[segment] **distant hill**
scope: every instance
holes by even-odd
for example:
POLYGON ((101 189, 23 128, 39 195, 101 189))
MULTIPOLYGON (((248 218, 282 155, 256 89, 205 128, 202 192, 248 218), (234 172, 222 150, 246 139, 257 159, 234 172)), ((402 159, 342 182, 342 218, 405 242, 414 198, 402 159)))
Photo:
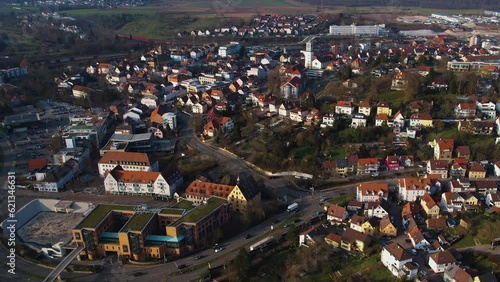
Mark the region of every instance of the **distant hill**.
POLYGON ((396 6, 415 7, 441 9, 500 9, 500 0, 442 0, 440 1, 432 0, 370 0, 304 0, 313 5, 321 5, 322 1, 324 6, 348 6, 352 7, 369 6, 396 6))

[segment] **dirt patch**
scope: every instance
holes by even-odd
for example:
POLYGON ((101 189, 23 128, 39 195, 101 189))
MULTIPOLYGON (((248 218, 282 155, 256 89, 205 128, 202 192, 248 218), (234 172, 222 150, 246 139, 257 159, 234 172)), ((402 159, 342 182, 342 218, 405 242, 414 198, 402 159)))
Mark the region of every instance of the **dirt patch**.
POLYGON ((71 231, 82 219, 82 213, 66 213, 44 212, 40 212, 22 227, 17 233, 23 241, 39 245, 40 247, 48 245, 52 245, 58 242, 67 242, 71 240, 71 231))

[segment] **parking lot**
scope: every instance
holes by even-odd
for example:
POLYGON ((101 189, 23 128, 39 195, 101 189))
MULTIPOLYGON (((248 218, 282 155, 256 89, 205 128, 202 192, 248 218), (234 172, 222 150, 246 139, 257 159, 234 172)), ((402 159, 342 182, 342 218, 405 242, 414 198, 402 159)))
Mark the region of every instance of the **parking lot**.
POLYGON ((15 169, 18 174, 26 175, 26 178, 35 178, 29 175, 28 162, 31 159, 45 158, 50 162, 54 153, 57 148, 53 147, 58 144, 56 140, 62 142, 60 138, 62 130, 68 125, 70 116, 84 113, 83 109, 78 107, 72 106, 66 103, 58 102, 49 102, 45 101, 41 102, 42 110, 37 110, 40 114, 40 122, 15 129, 8 137, 15 154, 15 169))

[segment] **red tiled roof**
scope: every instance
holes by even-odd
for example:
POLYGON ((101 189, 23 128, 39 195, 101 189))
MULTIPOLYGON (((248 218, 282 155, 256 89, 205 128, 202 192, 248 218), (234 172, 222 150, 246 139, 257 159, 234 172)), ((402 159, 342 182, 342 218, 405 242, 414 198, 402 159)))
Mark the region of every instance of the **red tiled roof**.
POLYGON ((31 171, 37 170, 42 168, 46 166, 47 165, 47 161, 45 158, 41 158, 39 159, 32 159, 28 161, 28 169, 31 171))

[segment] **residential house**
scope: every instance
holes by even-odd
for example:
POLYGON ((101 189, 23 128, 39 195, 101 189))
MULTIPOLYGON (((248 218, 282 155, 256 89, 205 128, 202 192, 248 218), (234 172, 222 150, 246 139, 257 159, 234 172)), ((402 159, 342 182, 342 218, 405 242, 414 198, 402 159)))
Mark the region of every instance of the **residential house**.
POLYGON ((357 168, 357 173, 358 175, 363 174, 369 174, 373 173, 378 172, 379 168, 379 163, 378 159, 374 158, 360 158, 358 159, 357 168))
POLYGON ((363 252, 365 251, 365 247, 367 247, 370 242, 370 238, 366 235, 353 229, 349 228, 347 228, 341 237, 341 248, 347 251, 356 251, 363 252))
POLYGON ((407 81, 406 76, 401 72, 399 72, 395 74, 392 80, 391 89, 392 90, 404 90, 406 89, 407 81))
POLYGON ((401 130, 405 127, 405 118, 402 114, 401 111, 398 111, 393 117, 393 126, 398 129, 401 130))
POLYGON ((473 280, 470 274, 466 271, 456 264, 453 264, 444 271, 443 278, 444 282, 473 282, 473 280))
POLYGON ((419 128, 426 127, 433 127, 433 122, 432 118, 429 114, 415 113, 417 114, 412 114, 410 117, 410 127, 415 127, 419 128))
POLYGON ((379 224, 379 228, 380 234, 387 236, 391 236, 393 237, 397 236, 397 229, 391 221, 390 216, 387 215, 380 220, 379 224))
POLYGON ((335 204, 331 204, 327 207, 325 207, 327 211, 327 220, 332 224, 340 224, 344 222, 347 218, 348 214, 345 208, 337 205, 335 204))
POLYGON ((364 205, 364 214, 366 218, 376 217, 380 219, 388 215, 390 210, 390 205, 388 201, 384 200, 380 201, 374 202, 365 202, 364 205))
POLYGON ((327 126, 329 127, 333 126, 333 125, 335 121, 335 115, 328 113, 329 114, 325 114, 322 118, 322 122, 321 127, 325 127, 327 126))
POLYGON ((388 183, 361 183, 357 186, 356 195, 356 200, 360 202, 374 202, 383 200, 387 200, 388 194, 388 183))
POLYGON ((486 195, 485 202, 486 206, 493 209, 497 210, 497 212, 500 212, 500 197, 498 193, 489 193, 486 195))
POLYGON ((476 115, 477 106, 475 103, 471 102, 463 102, 458 104, 455 108, 455 117, 461 119, 465 118, 470 119, 475 117, 476 115))
POLYGON ((291 109, 292 111, 292 107, 291 105, 287 103, 284 103, 279 106, 278 111, 279 116, 285 117, 289 117, 290 113, 291 109))
POLYGON ((341 244, 341 240, 342 236, 334 233, 330 233, 326 235, 324 239, 327 244, 339 248, 341 244))
POLYGON ((307 111, 303 111, 303 110, 299 108, 295 108, 290 111, 289 116, 290 120, 294 122, 304 122, 305 118, 307 114, 307 111))
POLYGON ((485 178, 486 176, 486 171, 484 167, 480 164, 478 163, 474 163, 470 165, 469 172, 469 177, 470 179, 485 178))
POLYGON ((475 211, 479 209, 479 200, 473 193, 469 192, 459 192, 460 196, 464 199, 464 210, 469 211, 475 211))
POLYGON ((425 194, 430 193, 431 186, 431 180, 428 178, 419 178, 412 177, 408 178, 402 178, 398 179, 397 184, 399 199, 404 201, 411 202, 415 202, 419 198, 423 197, 425 194))
POLYGON ((352 115, 352 119, 350 127, 352 128, 365 127, 366 127, 366 116, 363 114, 360 113, 356 113, 352 115))
POLYGON ((405 250, 402 246, 395 242, 383 247, 381 254, 381 261, 384 266, 386 266, 393 276, 400 278, 408 275, 403 271, 405 264, 412 264, 413 256, 405 250))
POLYGON ((363 234, 374 236, 375 234, 379 229, 380 218, 376 217, 371 217, 362 224, 363 234))
POLYGON ((426 193, 421 197, 420 203, 422 207, 428 218, 434 218, 438 217, 440 212, 440 208, 439 207, 431 196, 430 194, 426 193))
POLYGON ((224 134, 231 131, 234 127, 234 124, 231 118, 227 117, 217 117, 207 122, 207 123, 204 128, 204 132, 203 133, 205 136, 212 137, 216 136, 218 132, 224 134))
POLYGON ((389 104, 390 103, 388 103, 384 101, 380 101, 377 105, 377 108, 376 115, 386 114, 384 115, 391 116, 392 114, 392 110, 389 104))
POLYGON ((93 91, 92 88, 87 87, 79 85, 74 85, 72 89, 72 93, 74 97, 79 98, 87 98, 92 92, 93 91))
POLYGON ((455 178, 461 178, 465 177, 467 169, 468 163, 469 162, 465 159, 464 159, 456 158, 458 159, 454 159, 449 172, 450 177, 455 178))
POLYGON ((216 197, 224 199, 228 199, 229 196, 234 188, 234 185, 226 185, 215 183, 211 183, 199 180, 195 180, 186 188, 185 195, 186 200, 192 202, 196 205, 200 205, 211 197, 216 197))
POLYGON ((437 160, 446 160, 451 161, 454 148, 454 140, 452 139, 442 139, 440 138, 431 142, 431 147, 435 148, 434 149, 434 159, 437 160))
POLYGON ((464 208, 464 200, 460 195, 459 193, 455 192, 446 192, 442 194, 441 199, 440 206, 443 211, 453 213, 451 212, 462 211, 464 208))
POLYGON ((493 122, 485 121, 459 121, 458 124, 458 130, 461 131, 470 133, 474 135, 493 135, 495 125, 493 122))
POLYGON ((482 116, 486 119, 496 119, 497 115, 496 111, 496 107, 495 103, 491 102, 486 96, 480 96, 476 101, 477 108, 480 113, 481 111, 482 116))
POLYGON ((453 180, 449 182, 450 192, 464 192, 468 191, 472 192, 476 192, 476 188, 469 180, 469 179, 464 178, 460 178, 456 180, 453 180))
POLYGON ((412 245, 415 249, 424 249, 429 248, 430 244, 425 238, 418 226, 414 226, 408 233, 408 236, 411 241, 412 245))
POLYGON ((195 114, 205 114, 207 111, 207 103, 203 101, 202 101, 194 104, 191 108, 192 112, 195 114))
POLYGON ((381 126, 385 125, 390 127, 392 125, 389 123, 389 119, 387 115, 385 114, 377 114, 375 118, 375 126, 381 126))
POLYGON ((390 156, 387 156, 385 161, 386 165, 388 171, 396 171, 400 169, 400 162, 398 156, 394 155, 390 156))
POLYGON ((442 231, 447 228, 446 218, 428 218, 426 221, 426 225, 428 229, 442 231))
POLYGON ((474 180, 475 192, 485 196, 489 193, 497 193, 498 189, 496 183, 496 181, 484 181, 476 180, 475 182, 474 180))
POLYGON ((495 176, 499 177, 500 175, 500 161, 496 161, 494 167, 494 172, 495 176))
POLYGON ((410 112, 413 113, 428 113, 432 107, 433 104, 423 100, 418 100, 420 101, 414 101, 410 103, 410 112))
POLYGON ((359 113, 363 114, 368 117, 369 116, 371 115, 371 106, 369 101, 365 100, 364 101, 360 101, 359 105, 358 110, 359 113))
POLYGON ((168 197, 173 197, 177 190, 179 189, 183 182, 183 178, 178 168, 172 167, 162 172, 140 171, 133 171, 125 170, 119 165, 110 171, 107 171, 104 178, 104 187, 106 192, 115 195, 138 195, 145 196, 168 197))
POLYGON ((337 114, 352 115, 354 108, 352 104, 352 102, 348 101, 347 101, 342 100, 338 101, 335 107, 335 113, 337 114))
POLYGON ((326 232, 325 228, 323 227, 321 223, 319 223, 315 225, 304 231, 299 234, 299 246, 307 246, 315 244, 325 236, 326 232))
POLYGON ((414 162, 414 156, 412 155, 402 155, 399 157, 400 165, 406 168, 409 167, 414 167, 415 163, 414 162))
POLYGON ((157 160, 151 155, 146 153, 134 152, 106 152, 103 156, 98 162, 98 172, 101 177, 105 177, 106 172, 113 170, 116 166, 120 165, 123 170, 136 171, 142 171, 155 172, 159 171, 159 164, 157 160))
POLYGON ((442 273, 457 261, 450 251, 444 251, 442 252, 435 253, 430 255, 429 258, 428 264, 432 270, 436 273, 442 273))
POLYGON ((427 164, 427 173, 430 174, 436 174, 440 175, 441 178, 447 178, 449 162, 446 160, 430 160, 427 164))
POLYGON ((352 216, 349 223, 350 223, 349 227, 359 232, 363 232, 362 225, 364 221, 364 219, 360 216, 356 214, 352 216))
POLYGON ((457 146, 456 153, 457 157, 460 158, 464 159, 469 160, 471 155, 471 151, 469 146, 457 146))

